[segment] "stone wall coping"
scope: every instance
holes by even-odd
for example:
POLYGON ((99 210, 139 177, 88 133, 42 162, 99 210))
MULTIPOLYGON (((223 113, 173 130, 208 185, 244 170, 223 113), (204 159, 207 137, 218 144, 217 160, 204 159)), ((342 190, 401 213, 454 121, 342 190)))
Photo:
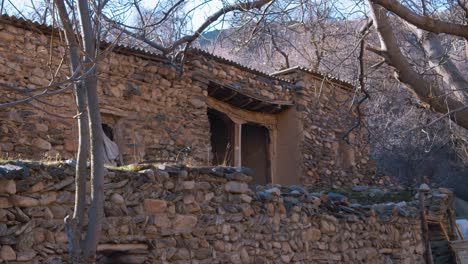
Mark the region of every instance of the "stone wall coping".
MULTIPOLYGON (((349 197, 335 191, 323 190, 318 191, 304 186, 291 186, 269 185, 265 186, 248 184, 253 178, 249 175, 251 169, 240 167, 229 167, 215 166, 193 167, 182 165, 157 165, 135 164, 120 168, 110 168, 107 172, 104 189, 122 188, 130 182, 135 181, 158 184, 169 180, 176 181, 176 189, 182 192, 195 189, 206 190, 223 187, 226 192, 231 194, 233 200, 237 200, 239 204, 244 203, 278 204, 283 207, 286 213, 294 211, 304 211, 311 215, 329 214, 339 218, 343 218, 349 222, 356 222, 367 217, 374 216, 382 222, 390 221, 395 215, 406 218, 418 218, 418 200, 413 196, 406 200, 386 201, 380 199, 380 202, 373 203, 372 198, 377 201, 385 195, 385 190, 366 186, 356 187, 348 193, 349 197), (361 204, 352 198, 357 194, 370 195, 370 203, 361 204)), ((67 187, 74 191, 74 161, 69 160, 62 163, 56 163, 49 165, 38 162, 10 162, 0 165, 0 180, 21 182, 24 186, 27 181, 35 182, 42 181, 46 183, 45 191, 57 191, 67 187), (31 179, 31 170, 35 171, 36 178, 31 179)), ((429 204, 428 207, 432 214, 438 215, 442 211, 441 202, 447 200, 451 197, 451 192, 443 188, 431 190, 429 197, 435 204, 429 204)), ((394 190, 391 194, 397 194, 394 190)))

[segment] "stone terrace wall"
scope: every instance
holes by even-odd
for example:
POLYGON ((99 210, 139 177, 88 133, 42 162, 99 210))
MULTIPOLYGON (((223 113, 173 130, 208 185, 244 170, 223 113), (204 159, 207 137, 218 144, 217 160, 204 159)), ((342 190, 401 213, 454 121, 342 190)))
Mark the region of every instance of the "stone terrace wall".
MULTIPOLYGON (((298 186, 286 188, 280 187, 266 188, 258 186, 254 192, 246 183, 252 178, 231 168, 192 168, 171 166, 163 170, 134 167, 141 172, 110 171, 105 179, 105 217, 99 251, 104 263, 172 263, 266 263, 423 263, 419 220, 415 202, 388 203, 376 205, 365 205, 351 204, 344 196, 334 193, 313 193, 298 186)), ((0 186, 2 194, 0 198, 0 261, 11 263, 49 263, 60 258, 66 261, 67 239, 63 229, 63 219, 73 209, 73 167, 64 164, 45 166, 34 163, 0 166, 0 186)))
MULTIPOLYGON (((351 145, 347 144, 342 138, 345 132, 354 125, 357 119, 357 113, 349 111, 354 96, 360 97, 349 88, 329 81, 323 81, 308 72, 298 70, 298 71, 283 77, 289 79, 301 88, 296 91, 296 100, 297 108, 301 115, 304 127, 303 140, 304 169, 305 173, 302 183, 323 186, 350 186, 360 184, 379 184, 378 179, 374 177, 375 173, 375 166, 370 156, 370 147, 368 143, 367 132, 362 125, 353 131, 349 137, 351 145)), ((362 117, 364 123, 365 117, 365 112, 362 117)))

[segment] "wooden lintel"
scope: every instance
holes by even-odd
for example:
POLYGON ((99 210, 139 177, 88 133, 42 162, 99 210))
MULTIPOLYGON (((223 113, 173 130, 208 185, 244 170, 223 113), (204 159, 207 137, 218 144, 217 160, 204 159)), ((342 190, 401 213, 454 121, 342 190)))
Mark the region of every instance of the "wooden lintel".
POLYGON ((246 122, 251 122, 267 126, 276 126, 277 122, 277 119, 275 115, 273 115, 262 113, 245 110, 240 108, 234 107, 226 103, 220 101, 214 98, 207 96, 207 105, 212 108, 229 116, 230 118, 243 120, 246 122))

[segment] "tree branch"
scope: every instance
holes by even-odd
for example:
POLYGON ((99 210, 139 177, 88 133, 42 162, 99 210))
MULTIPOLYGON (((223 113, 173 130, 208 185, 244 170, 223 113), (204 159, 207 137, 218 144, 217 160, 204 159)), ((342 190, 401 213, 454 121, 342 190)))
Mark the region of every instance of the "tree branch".
POLYGON ((405 20, 421 29, 432 32, 437 33, 444 33, 461 37, 468 38, 468 25, 464 25, 442 21, 443 20, 434 19, 427 16, 417 14, 398 2, 397 0, 370 0, 371 2, 379 5, 390 11, 405 20))
POLYGON ((444 114, 448 113, 453 121, 464 128, 468 129, 468 111, 464 110, 457 112, 458 115, 450 114, 453 110, 463 108, 464 103, 447 96, 439 96, 445 94, 445 93, 440 87, 434 86, 424 80, 422 76, 413 69, 399 48, 397 40, 393 32, 388 18, 384 8, 371 2, 376 0, 368 0, 368 1, 375 27, 378 31, 381 43, 381 50, 385 51, 388 55, 388 59, 387 63, 395 69, 396 78, 406 85, 406 87, 423 101, 429 104, 436 111, 444 114))

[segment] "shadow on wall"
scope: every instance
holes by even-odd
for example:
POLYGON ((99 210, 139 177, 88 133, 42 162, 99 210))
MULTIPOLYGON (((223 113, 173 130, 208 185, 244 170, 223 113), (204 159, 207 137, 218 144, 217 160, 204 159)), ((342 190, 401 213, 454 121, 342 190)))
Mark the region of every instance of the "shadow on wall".
POLYGON ((429 180, 431 184, 452 189, 457 197, 462 199, 468 202, 468 165, 463 163, 458 157, 447 149, 442 148, 435 152, 430 152, 415 158, 416 155, 396 155, 392 153, 379 155, 375 159, 377 163, 378 172, 387 175, 392 176, 397 179, 400 183, 410 186, 416 186, 420 180, 425 177, 429 180))

